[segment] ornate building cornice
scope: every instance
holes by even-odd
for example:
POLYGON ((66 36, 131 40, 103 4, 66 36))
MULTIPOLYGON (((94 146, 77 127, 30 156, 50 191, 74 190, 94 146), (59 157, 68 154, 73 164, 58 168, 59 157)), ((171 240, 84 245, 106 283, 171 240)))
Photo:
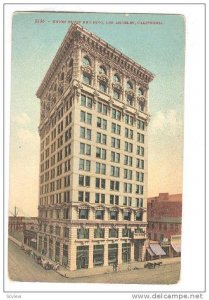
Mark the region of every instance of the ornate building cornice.
POLYGON ((107 64, 115 68, 122 73, 127 73, 127 76, 134 79, 137 82, 145 86, 147 86, 149 82, 153 80, 154 74, 149 71, 136 62, 125 55, 100 38, 93 34, 89 32, 81 26, 77 24, 73 24, 69 29, 51 64, 41 84, 36 93, 37 97, 40 98, 47 87, 52 77, 57 70, 58 66, 63 60, 63 59, 70 48, 76 48, 81 47, 87 50, 94 56, 100 56, 104 61, 104 57, 107 64))

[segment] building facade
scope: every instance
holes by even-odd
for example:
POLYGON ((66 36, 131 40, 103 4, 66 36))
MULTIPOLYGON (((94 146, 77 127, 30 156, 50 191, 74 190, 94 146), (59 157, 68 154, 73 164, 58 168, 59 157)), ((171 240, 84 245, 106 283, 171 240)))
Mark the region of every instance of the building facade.
POLYGON ((135 260, 145 260, 145 247, 147 219, 147 127, 149 119, 148 108, 148 94, 149 84, 154 78, 153 74, 99 38, 75 23, 70 27, 37 92, 41 107, 39 131, 40 137, 40 182, 39 211, 38 250, 47 256, 72 270, 110 265, 115 262, 119 264, 135 260))
POLYGON ((181 251, 181 231, 182 209, 182 194, 169 195, 168 193, 161 193, 156 197, 148 198, 147 207, 147 213, 148 225, 147 229, 148 239, 152 241, 158 241, 165 252, 167 256, 179 256, 181 251))

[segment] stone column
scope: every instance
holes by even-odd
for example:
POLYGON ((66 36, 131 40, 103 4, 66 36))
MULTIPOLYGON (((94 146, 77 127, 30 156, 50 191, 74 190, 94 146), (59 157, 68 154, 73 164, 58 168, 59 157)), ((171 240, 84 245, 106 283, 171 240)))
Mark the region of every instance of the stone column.
POLYGON ((134 243, 131 243, 131 256, 130 259, 132 263, 134 260, 134 243))
POLYGON ((118 239, 118 265, 122 264, 122 241, 121 243, 118 239))
POLYGON ((89 261, 88 268, 93 268, 93 245, 92 241, 94 237, 94 228, 89 228, 89 261))
MULTIPOLYGON (((108 242, 106 241, 104 245, 104 267, 107 266, 108 266, 108 242)), ((109 230, 107 226, 105 229, 105 240, 109 239, 108 238, 108 236, 109 230)))
POLYGON ((77 269, 76 260, 77 250, 77 246, 75 242, 75 241, 77 237, 77 228, 75 227, 71 227, 70 234, 70 243, 69 260, 69 269, 71 270, 75 270, 77 269))
POLYGON ((64 263, 63 262, 63 241, 60 240, 60 257, 59 261, 60 259, 60 264, 64 263))

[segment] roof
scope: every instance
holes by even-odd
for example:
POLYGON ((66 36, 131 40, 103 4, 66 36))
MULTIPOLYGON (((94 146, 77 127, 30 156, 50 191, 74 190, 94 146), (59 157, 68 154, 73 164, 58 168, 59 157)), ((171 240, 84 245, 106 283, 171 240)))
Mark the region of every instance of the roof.
POLYGON ((47 86, 50 80, 50 79, 54 73, 56 71, 57 67, 67 51, 72 43, 72 41, 78 37, 78 33, 82 33, 83 35, 87 36, 88 40, 91 40, 105 47, 110 52, 114 52, 119 58, 124 60, 126 61, 133 66, 138 69, 147 76, 149 77, 149 81, 153 80, 154 76, 154 74, 149 71, 145 68, 140 65, 130 58, 122 53, 118 50, 109 44, 105 41, 83 28, 81 25, 77 24, 72 24, 69 29, 54 58, 44 78, 36 93, 37 97, 39 97, 40 98, 44 90, 47 86))
POLYGON ((168 193, 159 193, 159 195, 154 197, 150 197, 146 200, 148 200, 148 203, 154 200, 155 202, 155 200, 159 202, 162 201, 177 202, 182 202, 182 195, 181 193, 177 194, 171 194, 171 195, 168 193))

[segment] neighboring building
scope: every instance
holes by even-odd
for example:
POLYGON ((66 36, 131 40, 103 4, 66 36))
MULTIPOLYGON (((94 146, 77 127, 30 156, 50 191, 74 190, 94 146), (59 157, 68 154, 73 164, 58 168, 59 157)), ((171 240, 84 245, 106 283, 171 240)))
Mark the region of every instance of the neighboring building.
POLYGON ((156 197, 148 198, 147 207, 147 211, 148 225, 147 229, 148 239, 151 241, 158 241, 165 252, 167 256, 176 256, 180 255, 181 247, 181 230, 182 208, 182 194, 169 195, 168 193, 161 193, 156 197))
POLYGON ((115 262, 121 264, 132 260, 145 260, 145 248, 147 216, 147 127, 149 118, 148 109, 148 95, 149 83, 154 78, 153 74, 93 34, 76 24, 69 29, 36 94, 40 101, 41 107, 39 131, 41 148, 40 153, 40 180, 39 215, 38 250, 45 253, 49 258, 66 266, 71 270, 101 266, 108 266, 115 262))
POLYGON ((17 231, 22 231, 24 227, 24 219, 26 219, 22 216, 9 216, 9 223, 8 225, 9 233, 17 231))
POLYGON ((29 218, 25 218, 24 223, 24 228, 23 232, 24 240, 24 244, 25 244, 35 249, 37 249, 37 241, 38 223, 38 219, 36 217, 33 217, 29 218))

